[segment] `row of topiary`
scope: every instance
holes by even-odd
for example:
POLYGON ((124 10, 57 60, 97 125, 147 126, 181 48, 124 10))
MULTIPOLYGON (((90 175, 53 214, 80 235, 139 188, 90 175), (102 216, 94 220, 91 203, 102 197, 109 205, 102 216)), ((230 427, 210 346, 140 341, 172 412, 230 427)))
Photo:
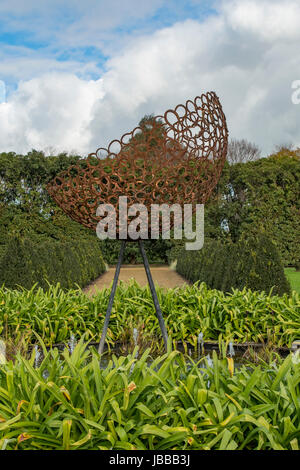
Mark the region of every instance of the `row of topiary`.
POLYGON ((30 288, 36 283, 43 288, 48 288, 48 283, 55 284, 59 282, 62 288, 69 288, 74 287, 77 283, 81 288, 100 275, 105 271, 105 264, 102 255, 99 241, 95 238, 59 241, 50 239, 43 241, 34 241, 28 238, 12 237, 7 244, 5 253, 0 257, 0 285, 4 285, 8 288, 15 288, 19 286, 30 288))
POLYGON ((268 291, 273 287, 273 293, 280 295, 290 292, 290 286, 285 276, 278 252, 273 242, 264 233, 260 233, 256 236, 244 237, 237 243, 233 243, 210 240, 205 243, 203 249, 196 252, 194 251, 187 251, 183 248, 174 248, 173 254, 171 253, 170 260, 177 258, 176 271, 186 279, 193 283, 197 281, 205 282, 208 287, 227 292, 234 288, 238 289, 249 288, 254 291, 268 291))

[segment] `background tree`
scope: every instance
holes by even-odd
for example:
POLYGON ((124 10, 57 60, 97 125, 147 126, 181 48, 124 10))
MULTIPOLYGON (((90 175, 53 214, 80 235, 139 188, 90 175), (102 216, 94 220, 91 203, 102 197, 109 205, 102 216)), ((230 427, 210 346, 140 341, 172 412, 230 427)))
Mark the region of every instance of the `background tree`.
POLYGON ((253 161, 259 159, 261 156, 261 151, 257 145, 248 141, 245 139, 232 139, 229 141, 228 148, 227 159, 230 164, 241 163, 245 163, 249 161, 253 161))

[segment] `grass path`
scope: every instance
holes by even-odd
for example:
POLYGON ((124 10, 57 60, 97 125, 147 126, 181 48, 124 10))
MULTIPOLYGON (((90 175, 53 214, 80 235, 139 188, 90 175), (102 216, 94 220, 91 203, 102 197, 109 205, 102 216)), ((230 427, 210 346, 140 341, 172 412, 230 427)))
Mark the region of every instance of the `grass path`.
MULTIPOLYGON (((170 269, 168 266, 151 266, 151 272, 155 283, 162 287, 169 288, 173 288, 189 283, 175 271, 170 269)), ((142 286, 147 285, 147 279, 143 265, 126 265, 121 268, 119 281, 129 282, 129 280, 133 278, 142 286)), ((97 291, 110 286, 113 280, 115 270, 115 266, 111 266, 108 271, 90 284, 83 291, 92 295, 97 291)), ((286 268, 285 273, 291 285, 292 289, 300 293, 300 272, 296 272, 295 268, 286 268)))
MULTIPOLYGON (((170 269, 168 266, 151 266, 151 271, 154 283, 159 285, 160 287, 173 288, 189 283, 175 271, 170 269)), ((147 279, 144 267, 143 265, 126 265, 121 268, 119 280, 126 282, 133 278, 142 286, 147 285, 147 279)), ((97 291, 110 286, 113 281, 115 270, 115 265, 106 272, 84 289, 83 291, 92 295, 97 291)))

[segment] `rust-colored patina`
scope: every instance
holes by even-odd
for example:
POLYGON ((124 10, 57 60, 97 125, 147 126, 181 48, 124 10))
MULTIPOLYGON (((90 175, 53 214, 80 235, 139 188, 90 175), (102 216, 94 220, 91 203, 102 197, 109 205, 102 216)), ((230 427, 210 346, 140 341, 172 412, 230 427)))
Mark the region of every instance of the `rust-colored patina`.
MULTIPOLYGON (((226 157, 228 136, 226 121, 219 99, 214 92, 209 92, 178 106, 174 109, 166 111, 164 115, 151 118, 142 123, 131 132, 122 136, 120 140, 113 140, 107 148, 101 148, 54 178, 47 188, 53 199, 71 218, 94 231, 101 218, 95 214, 99 204, 112 204, 119 216, 119 196, 127 196, 128 207, 135 203, 142 203, 150 210, 150 204, 196 204, 205 203, 219 180, 226 157)), ((117 236, 119 236, 119 227, 117 223, 117 236)), ((149 219, 149 232, 152 226, 149 219)))

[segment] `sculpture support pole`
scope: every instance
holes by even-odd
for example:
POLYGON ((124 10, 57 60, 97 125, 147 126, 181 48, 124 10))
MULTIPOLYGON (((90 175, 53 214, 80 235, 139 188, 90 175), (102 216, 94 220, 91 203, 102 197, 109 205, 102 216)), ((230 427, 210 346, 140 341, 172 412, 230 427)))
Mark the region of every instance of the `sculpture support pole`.
MULTIPOLYGON (((153 280, 151 273, 149 264, 144 247, 143 243, 141 239, 139 239, 138 242, 143 261, 151 293, 155 308, 156 314, 162 334, 164 343, 165 349, 167 353, 168 337, 167 332, 158 299, 153 280)), ((117 265, 114 277, 113 284, 105 317, 104 324, 100 341, 98 349, 99 354, 103 353, 104 346, 111 313, 117 285, 121 266, 123 259, 126 244, 126 240, 123 240, 121 246, 117 265)))
POLYGON ((112 308, 116 290, 117 285, 121 266, 125 249, 126 244, 126 240, 122 240, 119 256, 118 260, 114 277, 112 289, 111 291, 108 305, 104 322, 104 324, 100 341, 98 350, 99 354, 102 354, 103 352, 105 341, 106 336, 110 318, 112 308))
POLYGON ((159 323, 163 338, 165 350, 167 351, 168 336, 161 310, 152 277, 148 260, 145 251, 144 247, 143 242, 140 238, 138 241, 140 250, 142 256, 145 269, 150 289, 152 297, 155 307, 156 313, 159 323))

